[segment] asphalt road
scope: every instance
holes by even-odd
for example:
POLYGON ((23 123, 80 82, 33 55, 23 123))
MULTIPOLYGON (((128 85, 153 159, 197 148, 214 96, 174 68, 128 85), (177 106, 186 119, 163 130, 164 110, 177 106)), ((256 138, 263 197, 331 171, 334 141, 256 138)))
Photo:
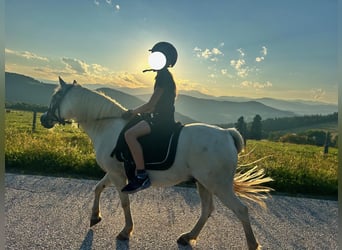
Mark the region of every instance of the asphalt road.
MULTIPOLYGON (((109 188, 102 194, 101 206, 103 221, 89 229, 89 219, 93 198, 93 188, 97 181, 10 174, 5 174, 6 185, 5 206, 6 224, 5 228, 6 242, 5 249, 77 249, 81 250, 96 249, 212 249, 246 249, 245 237, 240 223, 231 211, 223 206, 219 201, 215 200, 215 210, 200 234, 195 246, 185 248, 177 245, 176 241, 180 234, 191 230, 199 215, 200 209, 199 198, 195 189, 177 187, 162 189, 151 188, 135 194, 131 195, 132 212, 135 223, 135 229, 130 241, 121 242, 116 240, 116 236, 121 230, 124 224, 123 214, 117 192, 113 187, 109 188)), ((288 197, 274 195, 272 199, 267 202, 269 210, 265 211, 255 205, 250 206, 252 226, 259 241, 265 249, 338 249, 337 233, 338 201, 288 197)))

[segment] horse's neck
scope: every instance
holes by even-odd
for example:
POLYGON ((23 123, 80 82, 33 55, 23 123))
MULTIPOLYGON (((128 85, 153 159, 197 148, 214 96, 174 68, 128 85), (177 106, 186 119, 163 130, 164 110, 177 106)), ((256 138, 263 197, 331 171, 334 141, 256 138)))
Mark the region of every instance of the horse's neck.
POLYGON ((70 98, 75 103, 71 103, 71 107, 78 107, 73 109, 73 115, 77 121, 88 135, 93 143, 95 149, 102 146, 104 144, 115 144, 120 133, 126 122, 120 118, 123 111, 123 108, 117 103, 99 94, 81 87, 74 93, 76 98, 70 98))
POLYGON ((70 104, 69 102, 69 107, 73 107, 71 109, 74 117, 79 123, 84 122, 91 122, 95 120, 101 120, 109 118, 115 118, 121 117, 121 115, 124 111, 123 107, 115 101, 98 93, 82 87, 78 86, 73 92, 74 96, 71 98, 69 98, 70 104))

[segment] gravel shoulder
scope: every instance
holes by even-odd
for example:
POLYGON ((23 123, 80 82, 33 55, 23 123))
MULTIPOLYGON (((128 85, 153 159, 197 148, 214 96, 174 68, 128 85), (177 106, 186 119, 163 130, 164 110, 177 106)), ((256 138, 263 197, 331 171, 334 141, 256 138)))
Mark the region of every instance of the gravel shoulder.
MULTIPOLYGON (((163 188, 151 188, 131 196, 131 205, 135 226, 133 234, 130 240, 125 242, 117 241, 115 237, 122 230, 124 223, 124 219, 117 191, 112 187, 105 189, 100 202, 103 220, 93 228, 89 228, 89 219, 93 198, 93 188, 98 181, 13 174, 6 173, 5 178, 5 236, 6 242, 5 249, 154 249, 246 249, 245 237, 240 223, 232 212, 215 199, 215 210, 200 234, 195 246, 186 248, 177 245, 176 240, 183 233, 191 230, 196 222, 200 212, 200 201, 196 189, 180 187, 163 188)), ((267 212, 254 204, 250 205, 252 225, 258 240, 262 245, 264 249, 338 249, 338 201, 329 200, 302 198, 275 195, 267 201, 268 207, 267 212)))

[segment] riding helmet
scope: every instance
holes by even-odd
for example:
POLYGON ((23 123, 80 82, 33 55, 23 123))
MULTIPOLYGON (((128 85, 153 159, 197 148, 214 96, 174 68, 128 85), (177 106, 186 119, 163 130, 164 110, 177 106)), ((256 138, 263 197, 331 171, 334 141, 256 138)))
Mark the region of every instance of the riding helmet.
POLYGON ((177 60, 178 54, 176 49, 171 43, 165 42, 159 42, 155 44, 149 51, 154 52, 159 52, 163 53, 166 58, 166 63, 165 67, 173 67, 175 64, 177 60))

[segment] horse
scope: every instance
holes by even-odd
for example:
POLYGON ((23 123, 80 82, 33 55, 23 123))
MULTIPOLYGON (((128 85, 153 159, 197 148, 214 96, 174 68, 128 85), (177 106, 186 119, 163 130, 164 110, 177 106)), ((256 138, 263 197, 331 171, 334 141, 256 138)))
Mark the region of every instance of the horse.
MULTIPOLYGON (((201 123, 185 124, 180 133, 175 159, 172 166, 167 170, 159 171, 147 170, 150 178, 152 187, 169 187, 190 180, 195 180, 201 203, 201 213, 197 222, 191 231, 183 234, 178 238, 177 243, 183 245, 189 245, 196 240, 201 230, 214 209, 213 200, 214 194, 227 207, 233 211, 242 224, 249 249, 260 249, 260 245, 256 239, 251 226, 248 208, 238 196, 250 199, 265 208, 265 199, 271 188, 260 185, 271 180, 259 171, 257 175, 253 170, 246 172, 236 172, 239 154, 244 148, 243 139, 240 133, 234 128, 223 129, 217 126, 201 123)), ((92 141, 98 165, 105 171, 105 175, 96 185, 94 191, 95 195, 90 218, 90 227, 102 221, 99 204, 101 192, 112 183, 117 189, 124 213, 125 223, 123 230, 117 235, 117 240, 128 240, 133 230, 133 222, 131 214, 129 195, 120 191, 128 183, 123 164, 114 157, 109 156, 116 145, 120 132, 128 122, 120 116, 128 110, 111 98, 102 93, 86 88, 76 82, 66 83, 59 77, 59 85, 52 96, 48 110, 41 117, 41 124, 48 129, 57 124, 64 124, 72 120, 79 124, 92 141)))

